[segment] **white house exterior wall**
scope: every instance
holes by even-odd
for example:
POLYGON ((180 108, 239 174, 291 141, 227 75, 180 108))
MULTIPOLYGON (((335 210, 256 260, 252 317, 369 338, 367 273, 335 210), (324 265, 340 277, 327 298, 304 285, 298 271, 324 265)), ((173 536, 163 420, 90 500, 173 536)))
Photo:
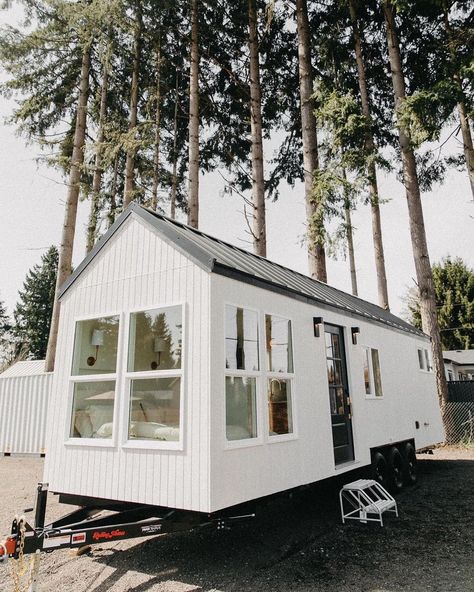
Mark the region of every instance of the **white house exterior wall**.
POLYGON ((45 372, 35 375, 15 375, 4 377, 0 376, 0 454, 43 454, 45 450, 47 408, 51 391, 53 375, 45 372))
MULTIPOLYGON (((417 348, 430 346, 426 339, 393 330, 332 309, 315 306, 221 276, 213 275, 211 286, 211 320, 213 336, 211 354, 211 431, 213 439, 211 450, 211 505, 213 511, 321 479, 370 463, 370 448, 413 438, 418 448, 442 441, 443 435, 433 373, 419 371, 417 348), (260 311, 260 340, 263 344, 263 313, 269 313, 291 319, 293 330, 293 348, 294 356, 293 413, 296 426, 296 439, 270 442, 264 433, 262 443, 230 448, 225 439, 225 402, 224 307, 226 303, 260 311), (312 317, 323 317, 325 322, 344 327, 350 393, 352 402, 355 461, 336 469, 334 463, 324 337, 314 337, 312 317), (383 398, 366 398, 363 376, 363 345, 379 349, 383 398), (351 326, 361 327, 357 346, 351 343, 351 326), (420 428, 414 427, 417 420, 420 428)), ((263 419, 266 413, 266 397, 263 377, 259 380, 260 400, 258 411, 263 419)), ((260 421, 260 430, 265 430, 265 421, 260 421)))
MULTIPOLYGON (((209 510, 209 279, 209 274, 203 271, 158 237, 152 229, 132 215, 93 260, 62 299, 58 347, 48 428, 48 452, 44 476, 52 491, 102 498, 205 511, 209 510), (66 443, 71 414, 69 387, 75 322, 78 318, 122 314, 119 341, 119 356, 124 356, 124 323, 130 310, 148 309, 179 303, 184 303, 183 368, 184 442, 182 450, 167 450, 128 448, 123 446, 126 430, 125 422, 119 420, 117 440, 113 442, 99 442, 94 446, 81 443, 66 443)), ((124 383, 118 373, 115 404, 119 406, 117 417, 126 417, 124 383)))

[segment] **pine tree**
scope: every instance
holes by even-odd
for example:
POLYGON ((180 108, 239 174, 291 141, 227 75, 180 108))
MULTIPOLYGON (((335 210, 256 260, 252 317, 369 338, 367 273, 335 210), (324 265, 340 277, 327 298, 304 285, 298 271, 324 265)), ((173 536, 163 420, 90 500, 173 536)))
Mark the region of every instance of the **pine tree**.
POLYGON ((28 273, 23 284, 23 288, 19 293, 19 300, 14 311, 14 323, 13 333, 17 340, 25 347, 28 357, 32 359, 44 359, 47 347, 50 328, 59 258, 58 249, 52 245, 41 259, 41 263, 33 267, 28 273))
MULTIPOLYGON (((442 345, 444 350, 469 349, 474 349, 474 270, 469 268, 461 258, 451 259, 449 257, 433 265, 433 278, 442 345)), ((415 326, 421 329, 422 325, 421 318, 419 295, 415 291, 408 293, 407 302, 410 320, 415 326)))

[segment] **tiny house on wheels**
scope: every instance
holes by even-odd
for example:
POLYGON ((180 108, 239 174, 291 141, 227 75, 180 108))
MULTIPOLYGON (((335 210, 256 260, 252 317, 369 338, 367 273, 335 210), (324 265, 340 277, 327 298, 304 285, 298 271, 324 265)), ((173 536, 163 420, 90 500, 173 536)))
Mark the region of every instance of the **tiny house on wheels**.
POLYGON ((390 312, 132 203, 79 266, 61 289, 61 318, 47 434, 45 480, 62 501, 78 505, 102 507, 123 502, 211 514, 242 503, 307 484, 374 463, 381 479, 390 474, 396 480, 403 470, 410 479, 415 449, 427 447, 444 439, 432 371, 419 367, 419 350, 430 350, 428 337, 390 312))

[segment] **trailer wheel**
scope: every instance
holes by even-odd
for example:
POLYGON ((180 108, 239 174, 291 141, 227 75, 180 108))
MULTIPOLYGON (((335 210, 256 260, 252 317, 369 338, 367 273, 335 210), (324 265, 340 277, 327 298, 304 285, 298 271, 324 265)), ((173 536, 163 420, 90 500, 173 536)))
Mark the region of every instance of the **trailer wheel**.
POLYGON ((372 475, 374 480, 384 487, 387 487, 388 483, 389 472, 388 467, 387 461, 384 455, 380 451, 376 451, 373 455, 372 460, 372 475))
POLYGON ((400 452, 397 447, 394 446, 389 449, 388 454, 388 469, 389 477, 388 482, 389 488, 392 492, 396 493, 400 491, 403 487, 404 481, 404 464, 402 456, 400 452))
POLYGON ((403 473, 405 485, 413 485, 417 482, 418 476, 417 462, 416 453, 414 446, 409 442, 407 442, 404 447, 403 453, 404 467, 403 473))

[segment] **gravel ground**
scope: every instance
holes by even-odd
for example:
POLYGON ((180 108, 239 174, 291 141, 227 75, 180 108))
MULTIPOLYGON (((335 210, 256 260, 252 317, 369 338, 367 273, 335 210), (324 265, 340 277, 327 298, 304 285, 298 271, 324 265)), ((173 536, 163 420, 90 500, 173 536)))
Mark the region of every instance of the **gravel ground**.
MULTIPOLYGON (((420 481, 415 487, 407 488, 397 498, 401 517, 388 516, 384 528, 376 524, 361 525, 355 522, 345 526, 340 524, 337 493, 341 482, 329 481, 298 492, 291 499, 281 498, 262 507, 254 521, 225 532, 204 530, 95 546, 90 554, 78 557, 71 551, 59 551, 41 558, 40 590, 59 592, 288 592, 474 592, 474 449, 440 448, 432 456, 420 455, 420 481)), ((43 460, 35 458, 0 458, 0 481, 3 495, 0 507, 0 533, 7 534, 12 515, 33 504, 35 485, 41 478, 43 460)), ((0 592, 13 591, 9 570, 13 562, 0 566, 0 592)), ((50 495, 48 519, 53 519, 71 508, 62 506, 50 495)))

